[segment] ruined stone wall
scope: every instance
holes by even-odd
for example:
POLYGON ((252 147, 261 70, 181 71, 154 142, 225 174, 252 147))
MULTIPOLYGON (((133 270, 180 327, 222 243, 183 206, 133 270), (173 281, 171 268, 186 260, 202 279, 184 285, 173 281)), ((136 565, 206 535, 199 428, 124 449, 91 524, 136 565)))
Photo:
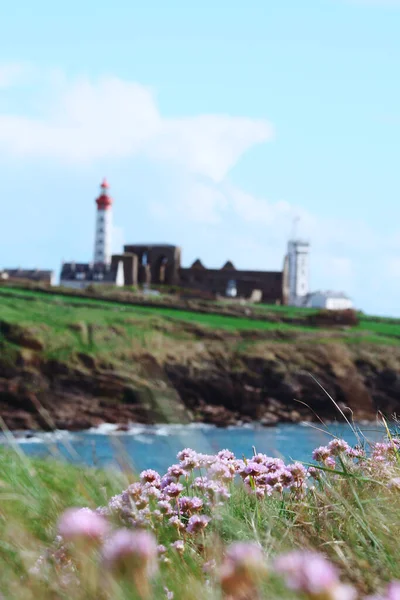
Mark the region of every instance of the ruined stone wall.
POLYGON ((192 267, 187 269, 181 268, 179 272, 181 284, 186 287, 208 290, 221 295, 225 295, 227 285, 230 280, 234 280, 236 284, 238 296, 249 298, 254 289, 259 289, 262 293, 262 301, 266 303, 284 303, 283 272, 270 272, 254 271, 230 270, 226 269, 218 270, 192 267))

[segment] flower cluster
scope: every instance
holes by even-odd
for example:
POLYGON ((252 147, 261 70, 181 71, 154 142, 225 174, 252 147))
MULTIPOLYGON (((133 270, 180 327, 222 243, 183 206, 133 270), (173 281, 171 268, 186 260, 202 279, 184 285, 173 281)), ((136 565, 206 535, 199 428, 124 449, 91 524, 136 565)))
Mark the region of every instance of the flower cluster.
MULTIPOLYGON (((260 584, 269 577, 281 577, 288 590, 311 600, 353 600, 357 597, 354 588, 341 582, 337 569, 320 554, 309 551, 294 551, 271 560, 259 542, 238 542, 227 547, 223 553, 206 551, 208 531, 215 529, 216 507, 229 501, 236 485, 242 486, 258 505, 276 496, 280 504, 286 497, 301 501, 307 493, 309 478, 322 481, 327 476, 326 471, 333 470, 336 478, 341 467, 362 469, 366 472, 379 472, 389 489, 388 493, 397 493, 400 489, 400 478, 395 475, 400 441, 396 439, 373 445, 369 453, 360 448, 352 448, 344 440, 334 439, 326 445, 315 449, 313 455, 316 465, 307 469, 299 461, 287 465, 283 460, 258 453, 248 459, 238 459, 228 450, 223 450, 215 455, 201 454, 187 448, 178 453, 176 462, 162 475, 150 468, 142 472, 138 480, 121 493, 111 498, 107 505, 93 511, 88 509, 69 509, 59 518, 57 548, 53 558, 56 564, 64 569, 66 579, 77 576, 79 569, 70 561, 74 551, 79 564, 85 555, 98 555, 102 570, 112 578, 129 578, 141 598, 152 598, 151 580, 163 569, 184 555, 200 561, 203 575, 210 585, 215 583, 224 599, 243 600, 259 598, 260 584)), ((400 600, 400 583, 393 582, 380 596, 372 596, 365 600, 400 600)), ((45 560, 41 556, 35 568, 35 575, 42 574, 45 560)), ((175 596, 162 582, 166 597, 171 599, 175 596)))

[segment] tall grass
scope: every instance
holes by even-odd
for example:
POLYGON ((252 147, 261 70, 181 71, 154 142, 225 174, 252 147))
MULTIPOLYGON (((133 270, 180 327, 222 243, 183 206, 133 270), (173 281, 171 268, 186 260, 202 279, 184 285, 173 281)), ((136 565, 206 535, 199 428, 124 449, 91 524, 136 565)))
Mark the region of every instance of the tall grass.
MULTIPOLYGON (((62 552, 55 543, 58 519, 67 507, 108 507, 108 517, 115 527, 147 528, 166 549, 159 559, 159 570, 151 582, 151 599, 167 598, 166 587, 176 599, 221 598, 219 568, 227 547, 236 542, 255 542, 263 549, 265 564, 270 566, 277 555, 294 550, 320 552, 336 566, 343 581, 353 585, 360 596, 383 589, 386 584, 400 575, 400 538, 396 529, 400 518, 400 471, 398 459, 399 441, 390 438, 384 445, 372 447, 362 440, 365 449, 351 450, 332 442, 329 458, 321 450, 316 470, 306 473, 305 466, 279 464, 280 478, 297 473, 298 478, 269 490, 254 473, 250 475, 254 459, 251 452, 244 462, 226 456, 199 458, 199 471, 180 476, 183 488, 179 495, 198 496, 203 502, 202 512, 212 518, 206 528, 198 535, 188 535, 188 515, 182 508, 176 512, 177 501, 173 495, 168 499, 184 529, 180 533, 158 514, 156 499, 149 495, 145 511, 132 491, 130 497, 118 494, 138 478, 134 473, 97 470, 73 466, 53 460, 46 461, 30 459, 15 451, 1 451, 0 458, 0 590, 4 598, 22 600, 68 598, 93 600, 140 598, 140 590, 126 574, 111 578, 107 585, 103 581, 104 573, 98 549, 86 553, 84 561, 73 546, 66 546, 62 552), (193 481, 198 474, 220 487, 217 493, 194 487, 193 481), (223 469, 234 464, 243 477, 227 477, 223 469), (183 556, 171 545, 177 538, 184 543, 183 556)), ((295 596, 269 566, 269 574, 260 581, 259 598, 290 598, 295 596)), ((147 493, 146 476, 142 476, 140 487, 142 496, 147 493)), ((269 473, 275 473, 269 458, 259 459, 269 466, 269 473)), ((185 454, 179 458, 181 466, 188 462, 185 454)))

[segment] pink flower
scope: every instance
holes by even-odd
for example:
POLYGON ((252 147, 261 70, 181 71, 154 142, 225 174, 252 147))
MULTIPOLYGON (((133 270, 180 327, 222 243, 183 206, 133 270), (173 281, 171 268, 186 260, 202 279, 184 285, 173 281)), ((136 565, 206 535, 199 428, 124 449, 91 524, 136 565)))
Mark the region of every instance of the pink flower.
POLYGON ((392 581, 387 587, 384 593, 372 596, 367 597, 366 600, 400 600, 400 581, 392 581))
POLYGON ((70 508, 63 513, 58 523, 58 533, 67 541, 87 540, 100 541, 105 535, 109 528, 107 521, 99 514, 87 508, 70 508))
POLYGON ((201 510, 203 506, 203 502, 200 498, 196 497, 190 497, 184 496, 180 497, 178 501, 180 510, 184 513, 188 513, 187 514, 201 510))
POLYGON ((141 480, 146 483, 150 483, 155 486, 159 486, 161 479, 159 473, 154 470, 150 469, 148 469, 141 472, 140 477, 141 480))
POLYGON ((165 487, 163 491, 165 492, 163 493, 171 497, 177 497, 183 491, 183 487, 182 484, 178 483, 171 483, 165 487))
POLYGON ((168 521, 169 524, 177 528, 179 530, 177 531, 184 529, 184 525, 181 521, 177 515, 173 515, 168 521))
POLYGON ((183 541, 181 540, 177 540, 171 545, 177 552, 181 554, 184 552, 185 546, 183 541))
POLYGON ((267 468, 262 464, 252 461, 250 461, 245 468, 244 471, 246 475, 255 476, 261 475, 267 471, 267 468))
POLYGON ((173 509, 169 501, 163 500, 162 500, 158 502, 159 511, 160 510, 162 514, 169 515, 170 515, 173 513, 173 509))
POLYGON ((262 549, 259 545, 253 542, 239 542, 231 545, 228 549, 225 558, 221 567, 220 575, 221 587, 224 594, 230 598, 236 599, 243 598, 253 598, 257 597, 257 585, 259 581, 267 572, 266 565, 262 549))
POLYGON ((350 448, 349 444, 344 440, 340 439, 334 439, 329 442, 328 447, 332 455, 336 456, 345 453, 347 454, 349 452, 350 448))
POLYGON ((386 595, 387 600, 400 600, 400 581, 394 581, 389 584, 387 588, 386 595))
POLYGON ((105 565, 111 570, 118 569, 135 570, 137 569, 144 572, 149 576, 154 574, 157 569, 157 560, 158 549, 156 541, 153 535, 145 531, 133 531, 126 529, 120 529, 113 534, 106 542, 103 549, 103 556, 105 565))
POLYGON ((400 490, 400 477, 394 477, 396 478, 392 478, 388 483, 388 488, 391 489, 395 489, 400 490))
POLYGON ((239 567, 254 570, 260 570, 264 571, 265 567, 265 558, 262 549, 259 544, 252 542, 239 542, 231 544, 226 553, 225 559, 230 562, 236 567, 241 566, 239 567))
POLYGON ((210 518, 204 515, 195 515, 191 517, 190 518, 187 525, 187 532, 190 534, 194 534, 198 533, 207 527, 208 524, 210 520, 210 518))
POLYGON ((275 562, 275 567, 278 573, 284 576, 287 587, 295 591, 302 592, 311 595, 316 595, 332 588, 339 583, 337 572, 335 568, 322 556, 316 553, 305 551, 295 551, 278 557, 275 562))
POLYGON ((320 446, 313 451, 312 456, 313 460, 320 462, 325 463, 326 459, 331 456, 331 450, 326 446, 320 446))
POLYGON ((168 476, 178 479, 183 475, 185 474, 185 472, 181 466, 182 465, 173 465, 168 468, 167 473, 168 476))
POLYGON ((218 452, 217 457, 222 460, 235 460, 235 456, 232 452, 227 449, 225 449, 218 452))

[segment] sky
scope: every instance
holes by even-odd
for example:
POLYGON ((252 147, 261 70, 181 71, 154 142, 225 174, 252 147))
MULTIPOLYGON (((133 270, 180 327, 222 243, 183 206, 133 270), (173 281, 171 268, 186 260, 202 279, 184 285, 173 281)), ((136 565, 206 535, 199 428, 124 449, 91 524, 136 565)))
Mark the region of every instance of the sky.
POLYGON ((296 234, 311 241, 311 288, 347 291, 358 308, 372 314, 400 316, 400 76, 400 0, 212 0, 193 3, 181 0, 139 2, 132 0, 94 1, 17 0, 2 7, 0 25, 0 171, 2 180, 0 202, 0 267, 52 268, 59 274, 61 260, 90 261, 93 254, 96 198, 102 177, 109 179, 113 199, 113 251, 120 252, 124 243, 172 243, 183 248, 183 266, 188 266, 198 257, 210 268, 219 268, 229 259, 240 269, 280 270, 295 218, 299 218, 296 234))

